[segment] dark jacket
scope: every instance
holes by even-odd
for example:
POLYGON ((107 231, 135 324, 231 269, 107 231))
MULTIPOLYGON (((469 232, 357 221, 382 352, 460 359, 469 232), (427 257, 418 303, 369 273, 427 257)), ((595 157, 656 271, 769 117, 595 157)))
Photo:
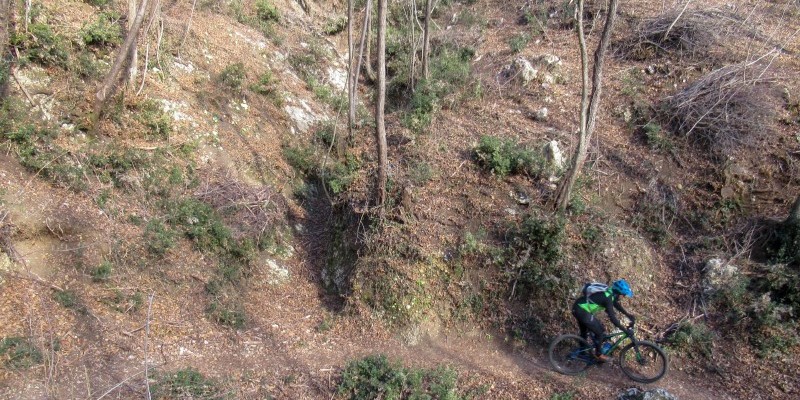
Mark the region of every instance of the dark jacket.
POLYGON ((616 314, 615 309, 633 320, 633 316, 625 310, 619 301, 619 295, 615 294, 610 288, 604 292, 599 292, 586 296, 582 296, 577 299, 573 306, 573 313, 587 313, 593 315, 601 311, 605 310, 611 322, 617 327, 622 330, 626 329, 619 321, 616 314))

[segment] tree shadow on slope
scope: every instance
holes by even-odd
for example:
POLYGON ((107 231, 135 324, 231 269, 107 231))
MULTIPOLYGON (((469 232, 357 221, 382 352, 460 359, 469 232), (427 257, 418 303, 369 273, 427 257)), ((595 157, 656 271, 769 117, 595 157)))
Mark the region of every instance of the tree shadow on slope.
POLYGON ((310 279, 318 285, 320 299, 330 311, 339 312, 344 309, 346 297, 351 291, 350 276, 354 270, 357 259, 358 242, 357 233, 353 228, 362 225, 358 215, 352 212, 346 204, 333 203, 320 182, 307 181, 303 191, 299 194, 301 206, 305 212, 305 216, 290 215, 291 224, 301 224, 300 242, 307 257, 306 261, 310 267, 310 279))

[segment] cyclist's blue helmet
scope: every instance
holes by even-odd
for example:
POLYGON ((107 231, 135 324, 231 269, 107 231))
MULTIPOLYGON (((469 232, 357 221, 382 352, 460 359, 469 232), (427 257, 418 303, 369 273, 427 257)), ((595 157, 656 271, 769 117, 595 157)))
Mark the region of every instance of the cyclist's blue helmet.
POLYGON ((629 297, 633 297, 633 291, 628 283, 625 279, 621 279, 616 281, 612 285, 612 289, 615 293, 629 297))

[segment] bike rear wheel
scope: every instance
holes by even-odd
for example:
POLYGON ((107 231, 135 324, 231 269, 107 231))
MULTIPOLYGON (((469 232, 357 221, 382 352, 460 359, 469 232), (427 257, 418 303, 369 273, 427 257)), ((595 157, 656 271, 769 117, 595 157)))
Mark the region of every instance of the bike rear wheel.
POLYGON ((571 334, 565 334, 557 337, 551 342, 548 352, 549 361, 556 371, 568 375, 575 375, 587 369, 593 362, 593 355, 594 349, 588 342, 579 336, 571 334))
POLYGON ((623 372, 631 379, 637 382, 644 383, 652 383, 662 378, 667 372, 668 359, 663 350, 657 344, 647 341, 639 341, 637 347, 632 343, 627 345, 620 351, 619 360, 619 364, 623 372))

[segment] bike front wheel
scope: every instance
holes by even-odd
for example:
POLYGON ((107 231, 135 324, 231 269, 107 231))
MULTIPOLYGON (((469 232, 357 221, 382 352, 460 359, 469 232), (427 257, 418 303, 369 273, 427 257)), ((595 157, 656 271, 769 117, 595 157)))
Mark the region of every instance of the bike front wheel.
POLYGON ((563 374, 570 375, 575 375, 587 369, 593 362, 593 347, 585 340, 579 336, 571 334, 565 334, 557 337, 551 342, 548 352, 549 361, 555 370, 563 374))
POLYGON ((632 342, 626 346, 620 351, 619 360, 619 364, 623 372, 631 379, 637 382, 644 383, 652 383, 662 378, 667 373, 668 360, 666 355, 662 349, 654 343, 647 341, 639 341, 636 347, 632 342))

